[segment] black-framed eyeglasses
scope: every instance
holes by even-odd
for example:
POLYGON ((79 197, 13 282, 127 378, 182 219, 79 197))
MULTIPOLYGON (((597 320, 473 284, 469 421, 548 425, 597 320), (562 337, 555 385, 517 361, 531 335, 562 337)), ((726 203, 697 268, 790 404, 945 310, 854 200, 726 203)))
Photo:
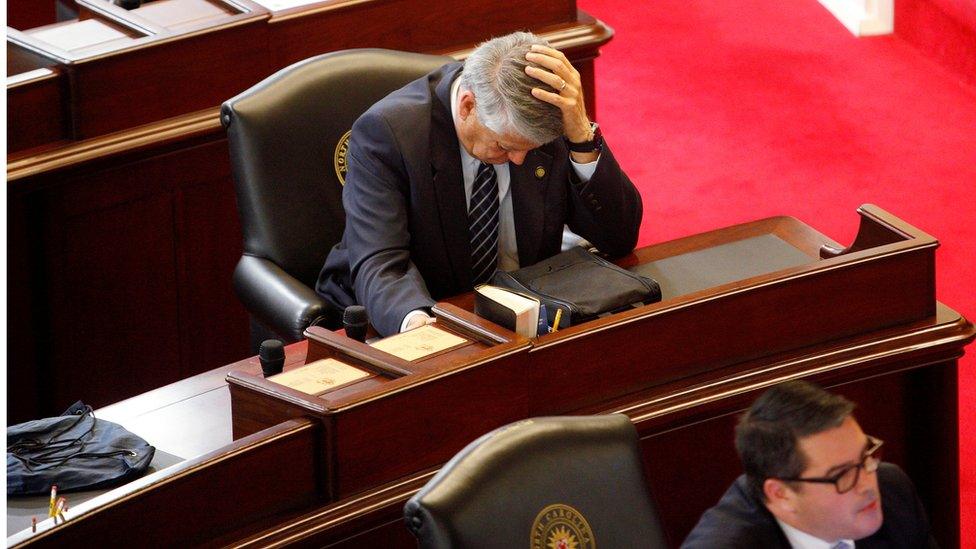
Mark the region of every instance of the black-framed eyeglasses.
POLYGON ((831 476, 827 477, 813 478, 806 477, 778 478, 783 481, 819 483, 826 484, 834 484, 839 495, 845 493, 856 487, 861 469, 869 473, 873 473, 877 470, 882 458, 881 454, 882 440, 869 436, 867 437, 868 447, 864 452, 859 463, 848 466, 831 476))

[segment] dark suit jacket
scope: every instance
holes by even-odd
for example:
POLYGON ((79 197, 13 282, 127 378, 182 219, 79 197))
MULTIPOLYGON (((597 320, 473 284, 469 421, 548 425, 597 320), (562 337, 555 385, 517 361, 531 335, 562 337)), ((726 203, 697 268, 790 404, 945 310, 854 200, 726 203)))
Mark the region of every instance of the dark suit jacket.
MULTIPOLYGON (((384 335, 398 332, 401 321, 410 310, 432 306, 436 300, 471 290, 471 267, 467 212, 458 142, 449 103, 451 82, 460 74, 461 63, 451 63, 393 93, 369 109, 353 126, 348 155, 347 174, 343 197, 347 223, 342 240, 330 252, 317 283, 317 291, 339 308, 358 303, 365 305, 376 330, 384 335)), ((564 223, 606 253, 617 257, 629 253, 635 246, 643 208, 639 194, 605 146, 593 177, 583 185, 576 180, 565 145, 560 138, 529 153, 521 167, 510 163, 512 199, 520 265, 527 266, 559 252, 564 223)))
MULTIPOLYGON (((705 548, 714 549, 753 548, 790 548, 789 542, 773 516, 761 501, 753 497, 747 487, 746 477, 742 475, 730 487, 716 506, 706 511, 682 545, 683 549, 705 548)), ((882 506, 884 518, 882 526, 876 533, 855 543, 857 549, 874 548, 934 548, 938 547, 931 535, 927 517, 910 480, 902 470, 893 464, 882 463, 878 471, 882 506)))

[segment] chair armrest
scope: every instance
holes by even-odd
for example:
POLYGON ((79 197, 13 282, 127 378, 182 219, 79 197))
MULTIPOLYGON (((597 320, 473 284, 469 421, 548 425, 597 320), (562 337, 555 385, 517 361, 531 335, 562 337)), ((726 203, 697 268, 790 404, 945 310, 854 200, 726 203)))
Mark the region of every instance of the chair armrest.
POLYGON ((249 313, 256 319, 280 335, 292 341, 303 339, 305 327, 315 324, 332 328, 329 318, 334 318, 331 305, 327 302, 312 289, 286 272, 274 263, 266 259, 247 255, 243 255, 235 267, 233 278, 233 285, 235 292, 249 313))

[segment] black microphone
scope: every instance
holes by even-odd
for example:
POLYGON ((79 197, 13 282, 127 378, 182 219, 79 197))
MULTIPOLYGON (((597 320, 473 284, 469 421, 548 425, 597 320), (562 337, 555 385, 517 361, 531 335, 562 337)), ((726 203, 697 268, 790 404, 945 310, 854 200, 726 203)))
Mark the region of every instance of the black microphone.
POLYGON ((259 357, 264 377, 272 376, 282 372, 285 358, 284 345, 282 341, 275 339, 268 339, 261 343, 259 351, 259 357))
POLYGON ((365 307, 358 305, 353 305, 345 308, 343 315, 343 325, 345 330, 346 336, 361 342, 365 343, 368 323, 368 319, 365 307))

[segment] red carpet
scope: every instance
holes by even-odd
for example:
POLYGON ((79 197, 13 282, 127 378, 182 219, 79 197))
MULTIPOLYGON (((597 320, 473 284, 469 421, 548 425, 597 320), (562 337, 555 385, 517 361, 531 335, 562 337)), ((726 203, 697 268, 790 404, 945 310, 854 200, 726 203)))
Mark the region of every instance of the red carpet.
MULTIPOLYGON (((973 320, 976 315, 972 268, 976 261, 976 88, 959 72, 976 52, 963 44, 939 61, 919 40, 909 41, 904 34, 856 39, 814 0, 787 2, 747 0, 625 2, 618 0, 579 0, 580 8, 611 25, 617 32, 597 62, 598 117, 618 159, 643 192, 645 211, 640 243, 644 245, 772 215, 791 214, 842 243, 850 243, 857 229, 856 207, 872 202, 939 238, 937 298, 973 320)), ((976 383, 975 347, 960 362, 961 471, 962 537, 965 546, 976 547, 976 383)), ((912 0, 920 25, 925 23, 923 0, 912 0)), ((967 28, 955 28, 967 40, 967 28)), ((930 40, 934 33, 918 31, 930 40)), ((951 6, 955 0, 938 0, 951 6)))
POLYGON ((902 38, 955 73, 960 80, 972 86, 976 86, 976 3, 971 0, 897 0, 895 4, 895 32, 902 38))

